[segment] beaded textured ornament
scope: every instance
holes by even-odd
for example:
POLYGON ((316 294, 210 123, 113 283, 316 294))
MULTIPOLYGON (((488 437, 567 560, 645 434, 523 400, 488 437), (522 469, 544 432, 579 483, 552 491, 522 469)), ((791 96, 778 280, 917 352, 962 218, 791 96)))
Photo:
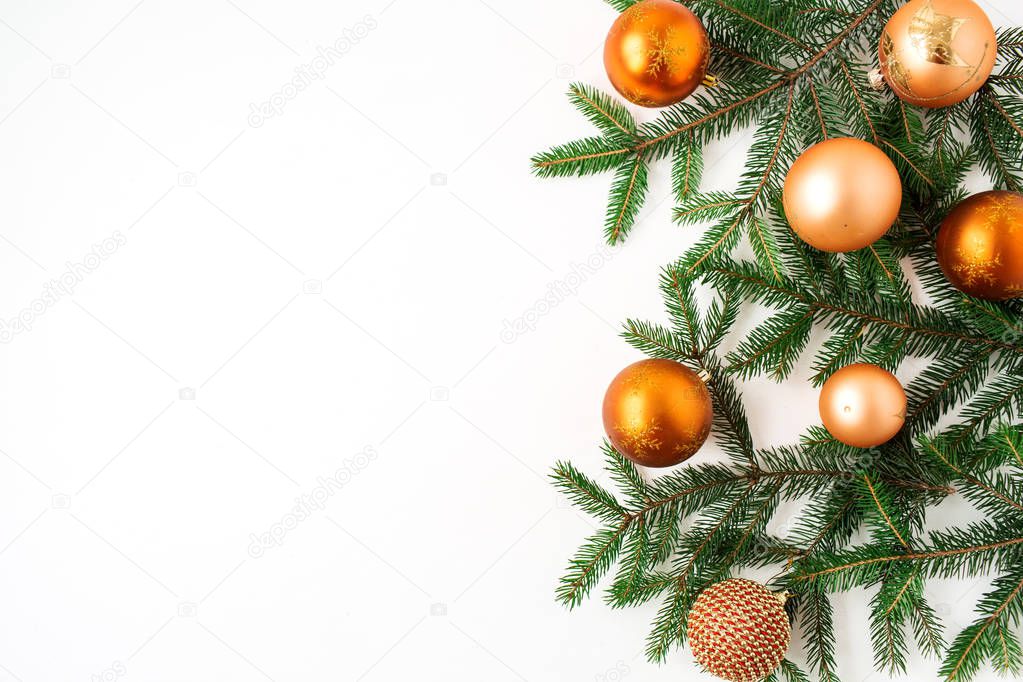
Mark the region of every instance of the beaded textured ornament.
POLYGON ((711 673, 730 682, 756 682, 766 677, 780 664, 789 646, 791 635, 790 623, 784 608, 784 596, 775 594, 757 582, 743 579, 729 579, 710 586, 699 595, 688 616, 688 635, 692 651, 698 663, 711 673))

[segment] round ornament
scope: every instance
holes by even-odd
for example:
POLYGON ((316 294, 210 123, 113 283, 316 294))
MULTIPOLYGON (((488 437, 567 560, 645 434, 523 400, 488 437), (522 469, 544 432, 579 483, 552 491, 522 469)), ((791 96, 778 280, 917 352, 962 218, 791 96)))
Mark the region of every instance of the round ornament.
POLYGON ((687 631, 692 651, 698 663, 715 676, 733 682, 756 682, 765 678, 780 664, 790 644, 791 629, 788 617, 784 609, 785 597, 771 592, 758 582, 742 579, 729 579, 707 587, 697 598, 688 616, 687 631))
POLYGON ((956 288, 969 295, 989 300, 1004 300, 1023 296, 1023 195, 1005 191, 988 191, 971 196, 954 208, 942 223, 936 242, 937 259, 945 275, 956 288))
POLYGON ((995 63, 997 49, 995 29, 985 13, 973 0, 910 0, 891 17, 881 35, 879 54, 880 67, 886 82, 900 98, 909 103, 930 108, 944 107, 962 101, 977 91, 989 77, 995 63))
POLYGON ((897 169, 889 158, 877 147, 867 142, 852 138, 833 138, 809 147, 792 165, 785 179, 783 191, 783 203, 786 216, 793 229, 803 241, 820 250, 831 252, 848 252, 867 247, 883 236, 897 219, 902 199, 902 185, 897 169))
POLYGON ((823 385, 819 399, 819 411, 825 427, 831 435, 846 445, 862 448, 875 447, 888 441, 901 429, 905 420, 907 400, 903 387, 894 375, 879 366, 867 363, 856 363, 844 367, 833 374, 823 385))
POLYGON ((692 93, 704 79, 710 56, 710 46, 706 31, 698 18, 685 6, 672 0, 642 0, 623 12, 613 24, 605 41, 604 62, 610 81, 621 95, 635 104, 648 107, 662 107, 677 103, 692 93))
POLYGON ((697 452, 709 435, 713 416, 710 393, 699 375, 679 363, 664 359, 648 359, 629 365, 613 379, 605 395, 603 405, 603 422, 606 434, 616 449, 633 462, 647 467, 669 467, 684 461, 697 452))

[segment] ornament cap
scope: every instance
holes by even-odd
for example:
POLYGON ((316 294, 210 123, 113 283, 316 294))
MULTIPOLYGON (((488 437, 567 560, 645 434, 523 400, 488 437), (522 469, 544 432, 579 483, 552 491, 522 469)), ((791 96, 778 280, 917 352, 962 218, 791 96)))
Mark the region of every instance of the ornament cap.
POLYGON ((881 69, 876 67, 867 72, 867 78, 871 88, 876 91, 882 91, 887 88, 881 69))

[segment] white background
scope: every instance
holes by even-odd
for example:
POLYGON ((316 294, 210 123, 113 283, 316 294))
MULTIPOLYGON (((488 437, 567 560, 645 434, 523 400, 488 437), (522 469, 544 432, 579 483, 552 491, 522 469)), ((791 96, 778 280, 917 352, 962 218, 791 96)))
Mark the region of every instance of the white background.
MULTIPOLYGON (((555 604, 552 593, 567 558, 592 526, 555 496, 544 476, 557 457, 599 472, 600 400, 611 376, 639 356, 616 336, 625 316, 661 319, 657 268, 680 254, 700 231, 672 226, 666 168, 658 165, 643 219, 623 250, 605 251, 600 231, 609 177, 539 182, 528 172, 531 153, 592 132, 563 96, 573 78, 606 87, 599 49, 614 12, 598 0, 271 2, 267 0, 38 0, 0 3, 0 319, 29 318, 31 330, 6 331, 0 361, 0 682, 90 680, 668 680, 697 675, 686 651, 661 668, 646 663, 640 651, 656 606, 614 613, 596 598, 572 614, 555 604), (345 36, 358 38, 311 86, 282 100, 274 96, 325 47, 345 36), (290 516, 297 502, 341 469, 344 485, 304 519, 290 516), (535 317, 535 330, 502 340, 505 320, 535 317), (573 291, 553 306, 537 307, 551 283, 565 281, 573 291), (281 105, 273 116, 256 122, 251 107, 273 98, 281 105), (69 288, 46 303, 37 299, 70 269, 69 288), (274 532, 277 543, 253 550, 252 537, 274 532)), ((805 368, 783 386, 754 381, 744 389, 757 445, 788 443, 818 417, 805 368)), ((844 678, 856 682, 871 675, 862 594, 836 600, 844 678)), ((710 145, 706 188, 731 188, 741 170, 748 135, 710 145)), ((950 583, 929 589, 953 629, 966 624, 980 587, 950 583)), ((1023 23, 1023 11, 1010 0, 984 2, 998 25, 1023 23)), ((932 680, 937 664, 927 661, 912 676, 932 680)), ((712 442, 693 461, 720 457, 712 442)))

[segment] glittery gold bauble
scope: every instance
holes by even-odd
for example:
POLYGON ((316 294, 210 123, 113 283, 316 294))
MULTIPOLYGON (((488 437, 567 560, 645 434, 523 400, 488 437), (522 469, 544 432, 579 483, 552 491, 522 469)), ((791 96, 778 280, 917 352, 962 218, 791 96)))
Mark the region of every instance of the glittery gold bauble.
POLYGON ((707 587, 697 598, 688 616, 687 631, 692 651, 698 663, 715 676, 733 682, 758 682, 768 676, 780 664, 790 644, 791 630, 788 617, 784 609, 785 596, 771 592, 758 582, 742 579, 729 579, 707 587))
POLYGON ((939 231, 936 246, 938 261, 947 278, 958 289, 972 296, 989 300, 1004 300, 1023 296, 1023 195, 1004 191, 988 191, 971 196, 962 202, 946 217, 939 231))
POLYGON ((844 367, 833 374, 823 385, 819 400, 819 411, 825 427, 831 435, 846 445, 862 448, 874 447, 885 443, 898 433, 905 420, 907 400, 903 387, 894 375, 881 367, 867 363, 858 363, 844 367))
POLYGON ((889 158, 877 147, 867 142, 851 138, 833 138, 810 147, 794 162, 785 179, 783 197, 785 214, 793 229, 803 241, 820 250, 831 252, 848 252, 867 247, 885 234, 897 218, 902 200, 902 185, 897 169, 889 158))
POLYGON ((603 404, 603 424, 608 437, 616 449, 635 463, 650 467, 669 467, 684 461, 697 452, 709 435, 713 416, 711 398, 705 383, 695 372, 676 362, 664 359, 648 359, 629 365, 614 378, 606 392, 603 404))
POLYGON ((931 108, 945 107, 966 99, 983 85, 991 73, 995 63, 997 47, 995 30, 985 12, 973 0, 911 0, 892 16, 881 35, 879 57, 882 74, 897 96, 909 103, 931 108))
POLYGON ((661 107, 673 104, 687 97, 699 86, 705 75, 710 55, 709 39, 700 20, 685 6, 672 0, 642 0, 623 12, 614 23, 605 41, 604 62, 610 81, 622 96, 636 104, 648 107, 661 107))

